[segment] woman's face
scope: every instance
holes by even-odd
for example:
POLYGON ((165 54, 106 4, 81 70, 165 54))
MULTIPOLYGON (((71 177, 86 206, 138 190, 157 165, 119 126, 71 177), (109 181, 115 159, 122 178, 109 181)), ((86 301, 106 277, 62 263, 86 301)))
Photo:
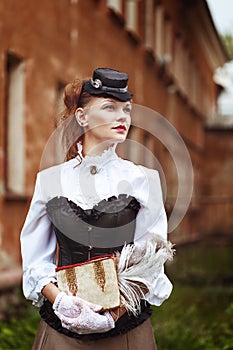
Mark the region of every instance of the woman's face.
POLYGON ((85 140, 97 145, 103 142, 107 143, 122 142, 126 139, 129 129, 131 121, 130 115, 132 107, 130 101, 122 102, 112 98, 93 97, 86 107, 85 105, 83 110, 84 114, 83 117, 85 132, 85 140))

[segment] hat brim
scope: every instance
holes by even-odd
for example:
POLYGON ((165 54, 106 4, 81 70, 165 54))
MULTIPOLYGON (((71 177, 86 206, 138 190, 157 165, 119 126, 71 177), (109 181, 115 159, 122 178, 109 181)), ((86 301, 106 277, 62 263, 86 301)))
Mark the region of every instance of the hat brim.
POLYGON ((85 91, 89 93, 94 96, 103 95, 112 97, 124 102, 131 100, 133 96, 133 94, 129 92, 124 92, 124 93, 109 91, 103 90, 100 88, 97 89, 92 86, 90 81, 86 81, 83 86, 83 91, 85 91))

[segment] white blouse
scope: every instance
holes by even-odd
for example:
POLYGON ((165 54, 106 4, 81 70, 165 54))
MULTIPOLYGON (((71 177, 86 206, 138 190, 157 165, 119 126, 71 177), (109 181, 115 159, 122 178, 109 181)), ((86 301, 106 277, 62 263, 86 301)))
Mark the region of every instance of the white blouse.
MULTIPOLYGON (((158 172, 119 158, 115 152, 115 147, 111 147, 100 156, 94 157, 87 156, 81 159, 77 157, 69 161, 42 171, 37 174, 34 194, 31 203, 21 234, 21 246, 23 266, 23 291, 26 298, 32 300, 34 305, 41 307, 44 298, 41 292, 42 288, 50 282, 56 282, 55 274, 56 238, 51 222, 46 213, 46 203, 51 199, 57 196, 63 196, 71 200, 84 209, 89 209, 104 199, 124 193, 135 197, 141 206, 136 219, 136 225, 134 243, 140 245, 155 234, 159 235, 167 241, 167 219, 163 204, 161 188, 158 172)), ((172 290, 172 285, 162 269, 153 282, 153 293, 148 293, 146 299, 150 304, 160 306, 169 296, 172 290)))

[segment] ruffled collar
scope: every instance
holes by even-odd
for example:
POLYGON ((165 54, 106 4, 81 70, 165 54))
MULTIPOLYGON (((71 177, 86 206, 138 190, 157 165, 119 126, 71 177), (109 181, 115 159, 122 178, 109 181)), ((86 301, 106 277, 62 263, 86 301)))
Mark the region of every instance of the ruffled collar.
POLYGON ((103 151, 103 153, 99 155, 95 156, 91 156, 89 155, 83 156, 82 151, 83 147, 81 142, 78 142, 77 147, 78 151, 78 155, 76 157, 78 164, 76 164, 76 166, 80 164, 82 164, 86 166, 90 166, 93 165, 97 166, 97 167, 101 165, 101 166, 110 161, 110 160, 117 159, 118 157, 116 153, 116 149, 117 143, 115 143, 107 149, 103 151))

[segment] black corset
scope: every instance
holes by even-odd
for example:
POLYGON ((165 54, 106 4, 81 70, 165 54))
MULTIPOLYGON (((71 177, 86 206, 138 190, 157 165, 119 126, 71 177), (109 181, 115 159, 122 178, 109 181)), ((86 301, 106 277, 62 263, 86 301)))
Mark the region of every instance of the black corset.
POLYGON ((46 206, 47 213, 54 227, 59 247, 59 257, 58 266, 62 266, 82 262, 96 256, 113 253, 121 250, 124 243, 132 243, 134 239, 135 221, 137 214, 140 208, 140 203, 133 197, 122 194, 117 197, 114 196, 100 202, 91 209, 85 210, 70 200, 65 197, 56 197, 50 200, 46 206))
MULTIPOLYGON (((133 197, 122 194, 117 197, 113 196, 106 200, 101 201, 91 209, 85 210, 70 200, 65 197, 55 197, 48 202, 46 206, 47 213, 54 227, 59 247, 59 253, 58 266, 69 265, 85 261, 93 257, 120 251, 125 243, 130 243, 134 242, 135 220, 141 204, 133 197)), ((141 324, 150 316, 152 311, 149 304, 145 301, 141 301, 141 314, 137 317, 125 313, 116 323, 114 329, 104 333, 95 333, 87 335, 82 335, 69 331, 62 327, 60 320, 54 313, 50 302, 46 300, 40 310, 41 317, 52 327, 59 332, 71 337, 76 338, 93 340, 103 338, 110 337, 125 333, 141 324)))

